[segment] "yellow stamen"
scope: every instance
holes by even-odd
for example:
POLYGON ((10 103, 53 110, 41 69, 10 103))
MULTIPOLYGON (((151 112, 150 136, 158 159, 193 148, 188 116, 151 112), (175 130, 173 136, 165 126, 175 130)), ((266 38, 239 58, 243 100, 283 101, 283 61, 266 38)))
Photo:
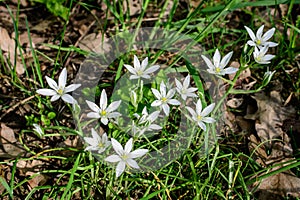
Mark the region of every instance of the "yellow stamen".
POLYGON ((256 43, 257 45, 261 45, 262 41, 261 43, 261 40, 257 40, 256 43))
POLYGON ((214 70, 218 73, 222 72, 220 71, 222 70, 218 67, 214 70))
POLYGON ((104 145, 101 141, 98 145, 99 148, 103 148, 104 146, 104 145))
POLYGON ((102 115, 100 116, 104 116, 108 113, 104 110, 103 111, 102 110, 100 114, 102 115))
POLYGON ((165 98, 164 96, 161 100, 162 102, 166 102, 167 100, 166 96, 165 98))
POLYGON ((198 115, 197 118, 198 120, 202 120, 203 117, 200 115, 198 115))

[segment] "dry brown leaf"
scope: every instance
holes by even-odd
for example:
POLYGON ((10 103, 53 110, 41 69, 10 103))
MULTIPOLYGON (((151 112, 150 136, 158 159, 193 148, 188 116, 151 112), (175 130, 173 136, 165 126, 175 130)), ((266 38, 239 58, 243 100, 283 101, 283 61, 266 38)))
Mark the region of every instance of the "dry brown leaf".
POLYGON ((130 16, 136 15, 141 13, 142 9, 142 0, 129 0, 127 1, 123 1, 123 5, 124 11, 122 12, 126 13, 128 9, 129 6, 129 10, 130 16))
MULTIPOLYGON (((278 91, 271 91, 270 97, 262 93, 258 93, 253 97, 257 102, 258 109, 256 113, 248 116, 246 117, 248 118, 256 119, 255 127, 259 140, 254 135, 250 136, 249 148, 252 153, 255 149, 254 155, 257 162, 263 166, 270 166, 288 161, 293 160, 293 151, 291 146, 289 137, 282 129, 283 121, 294 116, 295 109, 283 107, 283 101, 278 91), (271 150, 271 154, 267 157, 265 147, 271 150), (263 146, 259 141, 264 142, 263 146)), ((295 197, 300 197, 300 179, 295 176, 291 171, 287 170, 287 171, 265 178, 259 183, 257 182, 252 185, 258 189, 254 193, 258 193, 259 199, 266 199, 271 198, 276 199, 280 199, 280 197, 286 197, 289 195, 295 197)), ((282 165, 271 170, 274 170, 283 167, 284 163, 282 165)))
POLYGON ((15 64, 17 74, 21 75, 25 72, 24 67, 18 55, 15 55, 15 49, 16 45, 14 39, 11 38, 8 33, 7 30, 1 27, 0 28, 0 48, 6 53, 3 53, 3 54, 6 59, 5 59, 7 66, 10 66, 15 64), (15 57, 16 59, 16 63, 15 62, 15 57), (10 63, 11 65, 8 64, 10 63))
MULTIPOLYGON (((275 139, 281 139, 289 137, 284 137, 284 133, 281 128, 283 121, 288 117, 292 116, 295 109, 288 109, 282 106, 282 100, 279 91, 272 91, 270 94, 270 98, 263 93, 259 93, 254 96, 254 98, 257 102, 258 109, 255 115, 258 117, 258 121, 255 126, 258 135, 262 142, 269 140, 266 145, 269 149, 271 147, 271 140, 275 139)), ((287 144, 288 146, 288 141, 287 144)))
POLYGON ((6 29, 1 27, 0 28, 0 47, 2 50, 3 51, 14 53, 15 47, 15 43, 13 39, 12 40, 8 33, 6 29))
POLYGON ((289 170, 268 177, 262 180, 261 183, 255 183, 255 185, 259 184, 257 192, 259 200, 263 200, 272 198, 272 200, 277 199, 282 199, 279 197, 284 197, 288 196, 293 197, 300 197, 300 179, 296 177, 294 173, 289 170))
POLYGON ((47 181, 48 177, 42 174, 38 174, 38 175, 28 181, 28 185, 29 184, 31 188, 34 188, 38 186, 44 185, 47 181))
POLYGON ((4 123, 1 123, 0 138, 0 144, 2 145, 5 152, 0 152, 0 157, 14 157, 18 155, 23 152, 25 151, 18 145, 17 140, 15 137, 14 132, 11 128, 7 127, 4 123))
POLYGON ((226 102, 226 105, 232 108, 237 108, 241 106, 243 102, 243 98, 233 98, 229 100, 226 102))

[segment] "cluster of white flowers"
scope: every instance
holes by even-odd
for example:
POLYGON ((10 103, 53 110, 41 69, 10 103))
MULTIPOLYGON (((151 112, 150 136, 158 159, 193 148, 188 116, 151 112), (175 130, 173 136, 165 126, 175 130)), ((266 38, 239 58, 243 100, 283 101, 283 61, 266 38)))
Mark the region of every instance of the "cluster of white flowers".
MULTIPOLYGON (((215 102, 203 108, 201 101, 195 93, 198 89, 194 87, 190 87, 190 75, 187 75, 182 82, 175 78, 176 87, 173 88, 172 84, 161 81, 159 86, 159 90, 155 88, 151 88, 152 93, 156 99, 151 104, 152 107, 159 107, 160 111, 155 111, 149 114, 145 105, 141 114, 135 113, 133 115, 137 121, 132 121, 131 130, 134 137, 139 137, 147 131, 157 131, 163 128, 155 122, 158 118, 162 110, 166 117, 170 114, 170 106, 177 106, 185 104, 178 100, 179 99, 186 103, 188 98, 193 99, 198 98, 194 108, 187 105, 181 107, 185 110, 190 120, 206 132, 206 123, 213 123, 217 120, 209 116, 215 107, 215 102)), ((116 177, 118 177, 124 172, 126 167, 138 169, 140 168, 138 164, 134 159, 139 158, 148 153, 148 149, 139 149, 132 151, 134 143, 132 137, 127 141, 124 147, 114 138, 109 138, 105 132, 100 136, 92 127, 91 132, 92 137, 84 137, 85 142, 89 145, 84 150, 96 152, 99 154, 103 153, 112 146, 115 154, 107 156, 104 160, 113 163, 118 163, 116 166, 116 177)), ((109 122, 113 122, 122 115, 117 110, 121 104, 121 100, 112 102, 109 105, 106 91, 102 90, 100 98, 99 106, 93 102, 85 100, 91 112, 87 113, 87 118, 91 118, 99 120, 104 125, 108 125, 109 122)), ((273 28, 262 35, 264 26, 260 27, 255 35, 251 29, 245 26, 245 27, 251 38, 246 44, 254 47, 254 58, 257 63, 264 64, 268 64, 274 56, 267 54, 268 48, 277 46, 277 43, 267 41, 274 35, 275 28, 273 28)), ((74 91, 82 85, 80 84, 72 84, 66 87, 67 77, 67 70, 64 68, 58 78, 58 84, 52 79, 46 76, 46 80, 51 89, 38 89, 37 93, 47 96, 51 96, 51 101, 55 101, 60 98, 67 103, 77 105, 77 101, 72 96, 66 93, 74 91)), ((212 61, 204 55, 201 55, 208 67, 207 71, 212 74, 221 76, 234 73, 239 69, 227 66, 234 52, 230 52, 222 58, 218 49, 216 49, 212 61)), ((159 64, 148 67, 148 58, 145 58, 141 64, 136 55, 134 57, 134 66, 124 64, 125 68, 131 73, 130 79, 150 79, 152 74, 160 68, 159 64)), ((137 109, 138 100, 138 96, 135 91, 131 91, 130 98, 137 109)), ((40 125, 34 124, 35 132, 42 138, 43 131, 40 125)), ((143 84, 143 80, 139 83, 143 84)))
MULTIPOLYGON (((193 92, 196 92, 198 88, 190 87, 190 77, 188 74, 182 83, 175 78, 176 88, 171 88, 167 87, 163 80, 160 84, 159 89, 150 88, 156 99, 151 104, 152 107, 159 107, 160 111, 155 111, 149 114, 145 106, 141 114, 135 113, 132 115, 138 120, 132 121, 131 130, 134 137, 139 137, 147 131, 157 131, 163 128, 159 125, 155 124, 155 122, 159 116, 161 109, 167 117, 170 113, 170 106, 176 106, 181 105, 180 101, 174 98, 177 91, 181 98, 185 100, 189 97, 193 98, 198 96, 193 92)), ((131 152, 133 148, 133 138, 128 140, 124 148, 122 146, 117 140, 112 137, 110 142, 105 132, 101 137, 92 129, 92 137, 84 137, 89 146, 84 149, 98 152, 96 153, 101 153, 111 145, 116 154, 110 155, 103 160, 113 163, 118 163, 116 167, 116 177, 118 177, 124 172, 126 167, 139 169, 140 167, 134 159, 144 156, 149 151, 146 149, 138 149, 131 152)), ((88 113, 86 117, 100 119, 103 124, 107 125, 109 120, 113 118, 114 119, 121 116, 120 112, 115 112, 120 105, 121 101, 122 100, 113 102, 109 105, 107 105, 107 96, 104 89, 101 94, 100 103, 100 108, 94 102, 86 101, 89 107, 93 112, 88 113)), ((150 74, 158 70, 160 66, 156 65, 152 66, 147 69, 148 63, 148 58, 144 59, 141 64, 136 56, 134 57, 134 67, 125 64, 126 69, 131 73, 130 79, 150 79, 150 74)), ((199 127, 205 131, 206 129, 205 123, 212 123, 216 121, 213 118, 207 117, 213 109, 215 104, 211 104, 202 111, 202 105, 199 99, 196 104, 196 112, 190 107, 186 107, 191 116, 189 118, 195 122, 199 127)), ((135 91, 130 91, 135 103, 137 100, 137 95, 135 91)))
POLYGON ((251 39, 252 40, 247 41, 247 44, 254 47, 254 50, 253 55, 256 62, 260 64, 269 64, 271 59, 272 59, 276 56, 270 54, 266 54, 268 50, 269 47, 274 47, 278 45, 277 43, 267 41, 274 35, 275 29, 276 28, 273 28, 269 30, 264 34, 263 33, 264 25, 262 25, 257 31, 256 36, 254 33, 249 27, 245 26, 245 28, 249 35, 251 39))

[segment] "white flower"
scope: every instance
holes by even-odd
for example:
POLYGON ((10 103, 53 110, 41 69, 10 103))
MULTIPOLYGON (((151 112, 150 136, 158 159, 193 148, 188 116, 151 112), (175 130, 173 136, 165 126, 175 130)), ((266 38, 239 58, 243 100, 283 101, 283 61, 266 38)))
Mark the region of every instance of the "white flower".
POLYGON ((100 99, 100 107, 99 107, 94 103, 90 101, 86 100, 87 103, 89 107, 93 112, 89 112, 87 115, 87 117, 91 118, 95 118, 100 119, 103 124, 106 125, 108 124, 109 119, 114 118, 121 116, 122 115, 118 112, 112 112, 114 111, 120 106, 121 102, 121 100, 112 102, 108 107, 107 104, 107 95, 105 90, 102 90, 101 96, 100 99))
POLYGON ((273 35, 275 31, 275 28, 273 28, 269 30, 263 35, 262 36, 263 32, 264 26, 263 24, 258 30, 255 37, 255 35, 254 33, 249 27, 245 26, 244 26, 249 35, 251 39, 252 40, 247 41, 247 44, 251 46, 255 46, 259 48, 260 49, 264 47, 265 46, 274 47, 278 45, 277 43, 271 42, 266 41, 269 40, 273 35))
POLYGON ((115 155, 107 156, 109 157, 105 158, 105 161, 114 163, 117 162, 118 162, 117 166, 116 167, 116 177, 119 177, 125 170, 126 165, 133 168, 138 169, 140 168, 137 163, 134 159, 140 157, 144 156, 148 151, 147 149, 138 149, 134 151, 131 152, 133 145, 133 140, 132 138, 128 140, 126 144, 124 150, 121 144, 116 140, 112 138, 111 140, 113 148, 117 154, 115 155))
POLYGON ((258 49, 256 46, 255 49, 253 53, 254 58, 257 63, 262 64, 269 64, 271 59, 272 59, 276 56, 269 54, 266 55, 266 54, 268 50, 268 46, 263 47, 262 49, 258 49))
POLYGON ((142 112, 142 113, 141 117, 139 114, 135 113, 134 116, 138 119, 137 126, 133 121, 131 128, 133 135, 137 136, 138 137, 145 133, 144 132, 148 131, 159 130, 163 128, 159 125, 152 123, 158 118, 160 111, 154 111, 153 113, 149 114, 148 114, 146 106, 145 106, 142 112))
POLYGON ((33 125, 34 127, 33 131, 34 129, 35 133, 37 133, 38 136, 41 137, 45 134, 44 133, 41 127, 40 126, 40 125, 34 123, 33 125))
POLYGON ((147 69, 146 68, 148 64, 148 57, 143 60, 141 64, 138 59, 134 54, 134 67, 133 67, 130 65, 124 64, 124 65, 128 71, 130 71, 133 75, 130 76, 130 79, 137 79, 141 78, 150 79, 150 74, 156 71, 160 68, 159 65, 155 65, 150 67, 147 69))
POLYGON ((70 95, 65 93, 71 92, 75 90, 82 85, 80 84, 72 84, 66 87, 67 76, 67 72, 66 68, 64 68, 59 76, 58 85, 57 84, 55 81, 47 76, 46 75, 46 80, 48 84, 52 89, 38 89, 37 92, 38 93, 42 95, 48 96, 52 96, 50 100, 51 101, 55 101, 59 99, 61 97, 63 100, 64 101, 71 104, 76 103, 76 100, 70 95))
POLYGON ((98 135, 94 128, 93 127, 91 131, 92 133, 92 137, 84 137, 85 142, 86 142, 91 146, 86 147, 85 150, 87 151, 89 150, 94 151, 98 151, 98 153, 101 153, 105 151, 108 146, 110 146, 111 142, 109 141, 106 133, 102 133, 104 134, 101 136, 98 135))
POLYGON ((197 91, 197 88, 191 87, 189 89, 190 81, 190 75, 187 75, 183 82, 183 84, 175 78, 176 88, 177 92, 181 95, 182 99, 185 100, 188 98, 186 97, 197 97, 197 95, 193 92, 197 91))
POLYGON ((163 81, 162 81, 160 85, 160 92, 157 90, 153 88, 151 88, 151 89, 153 93, 157 99, 158 100, 153 101, 151 105, 152 107, 158 106, 163 109, 164 113, 168 116, 170 111, 169 103, 171 105, 180 105, 181 103, 177 100, 171 98, 173 97, 175 93, 175 89, 170 89, 167 93, 166 90, 166 86, 163 81))
POLYGON ((233 67, 229 67, 225 68, 225 67, 229 62, 232 56, 233 52, 231 52, 224 56, 224 57, 221 61, 221 56, 219 50, 217 49, 213 57, 213 64, 206 56, 202 55, 201 56, 204 60, 208 67, 207 71, 212 74, 222 75, 235 73, 238 69, 233 67))
POLYGON ((192 118, 198 125, 201 128, 205 131, 206 131, 206 125, 203 123, 212 123, 216 121, 211 117, 207 117, 212 111, 214 109, 215 105, 214 103, 211 104, 202 110, 202 104, 200 100, 200 98, 197 102, 196 107, 196 112, 190 107, 186 107, 188 111, 189 111, 192 116, 192 118))

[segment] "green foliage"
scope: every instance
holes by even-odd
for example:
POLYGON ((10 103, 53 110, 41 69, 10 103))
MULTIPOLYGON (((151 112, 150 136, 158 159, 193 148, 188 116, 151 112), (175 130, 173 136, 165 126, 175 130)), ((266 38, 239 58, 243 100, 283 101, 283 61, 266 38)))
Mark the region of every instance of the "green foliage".
POLYGON ((56 16, 58 16, 66 20, 68 19, 68 15, 69 9, 63 5, 66 1, 67 0, 30 0, 32 1, 40 3, 45 4, 48 10, 56 16))

